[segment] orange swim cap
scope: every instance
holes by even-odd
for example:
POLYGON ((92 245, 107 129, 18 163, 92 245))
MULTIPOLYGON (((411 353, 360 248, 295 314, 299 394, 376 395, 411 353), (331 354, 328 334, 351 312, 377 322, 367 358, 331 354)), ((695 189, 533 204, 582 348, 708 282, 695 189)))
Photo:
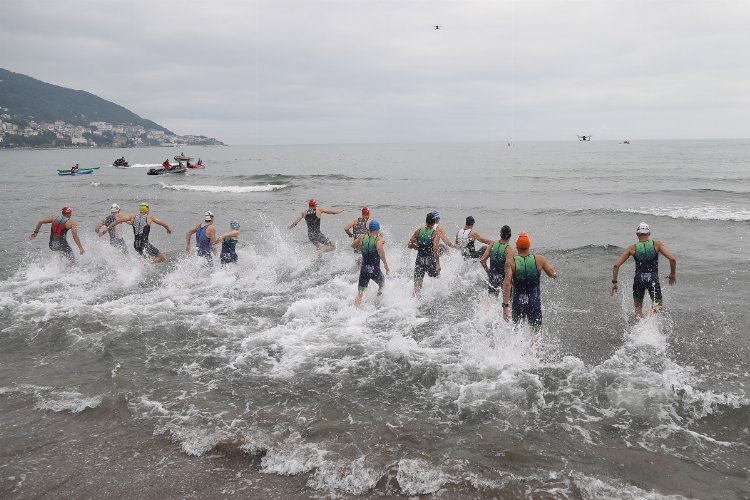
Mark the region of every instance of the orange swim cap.
POLYGON ((525 249, 530 248, 530 239, 527 233, 523 232, 521 232, 520 234, 519 232, 516 242, 516 247, 520 249, 525 249))

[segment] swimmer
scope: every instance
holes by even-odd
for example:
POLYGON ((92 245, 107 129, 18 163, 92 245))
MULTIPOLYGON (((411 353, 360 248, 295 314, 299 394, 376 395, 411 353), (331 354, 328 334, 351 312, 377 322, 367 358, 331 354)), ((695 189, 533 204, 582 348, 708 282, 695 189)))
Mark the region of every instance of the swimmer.
POLYGON ((385 282, 385 279, 380 268, 380 262, 382 261, 387 275, 389 272, 389 267, 386 259, 384 247, 385 241, 383 237, 379 234, 380 228, 380 223, 376 220, 370 220, 368 226, 368 233, 361 235, 352 243, 352 247, 361 252, 362 258, 357 295, 354 302, 355 307, 360 308, 362 303, 363 297, 370 280, 374 281, 379 286, 378 295, 382 294, 385 282))
POLYGON ((40 229, 43 224, 51 224, 51 230, 49 242, 49 248, 54 252, 60 252, 71 264, 75 263, 72 249, 67 240, 67 232, 71 231, 73 239, 79 250, 79 254, 83 255, 85 252, 78 235, 76 222, 72 220, 72 210, 69 206, 64 206, 61 211, 61 215, 56 217, 50 217, 38 221, 34 230, 28 239, 34 239, 38 234, 40 229))
POLYGON ((635 262, 635 275, 633 285, 634 313, 636 317, 642 317, 643 300, 647 290, 652 301, 652 306, 650 312, 659 312, 663 306, 663 302, 658 272, 658 257, 660 253, 668 259, 670 264, 670 273, 668 280, 670 287, 676 283, 676 259, 662 241, 650 239, 651 234, 650 227, 645 222, 641 222, 637 228, 636 235, 639 241, 632 245, 628 246, 618 258, 613 266, 612 283, 609 295, 614 295, 617 291, 619 267, 633 255, 635 262))

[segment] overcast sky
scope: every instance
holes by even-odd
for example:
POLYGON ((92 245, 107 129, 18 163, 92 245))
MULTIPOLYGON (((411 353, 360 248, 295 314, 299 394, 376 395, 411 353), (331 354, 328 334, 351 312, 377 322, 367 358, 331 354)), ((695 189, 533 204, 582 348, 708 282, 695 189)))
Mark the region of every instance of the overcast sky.
POLYGON ((85 90, 116 103, 179 134, 200 134, 215 137, 229 144, 263 144, 458 141, 575 140, 576 134, 593 134, 594 139, 750 138, 750 1, 662 0, 488 0, 484 1, 368 0, 295 1, 161 0, 2 0, 0 6, 0 67, 64 87, 85 90))

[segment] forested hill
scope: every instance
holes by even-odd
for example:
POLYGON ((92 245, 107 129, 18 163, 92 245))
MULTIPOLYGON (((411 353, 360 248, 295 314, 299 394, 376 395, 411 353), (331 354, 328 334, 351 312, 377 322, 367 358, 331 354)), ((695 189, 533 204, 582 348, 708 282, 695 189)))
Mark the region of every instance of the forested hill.
POLYGON ((144 119, 123 107, 84 91, 70 89, 46 83, 36 79, 0 68, 0 108, 7 108, 10 114, 40 122, 45 121, 52 122, 59 120, 75 125, 87 125, 91 122, 107 122, 113 124, 127 124, 140 125, 148 129, 160 130, 172 133, 163 127, 149 120, 144 119))

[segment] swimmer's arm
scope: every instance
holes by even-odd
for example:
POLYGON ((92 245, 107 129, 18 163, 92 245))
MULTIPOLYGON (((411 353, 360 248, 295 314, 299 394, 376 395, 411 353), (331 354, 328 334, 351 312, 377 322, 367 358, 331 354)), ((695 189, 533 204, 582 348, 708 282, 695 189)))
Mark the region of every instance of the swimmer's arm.
POLYGON ((108 232, 111 229, 117 225, 121 223, 127 223, 132 225, 133 216, 123 217, 117 215, 114 222, 108 226, 105 226, 105 227, 104 231, 100 232, 100 236, 102 236, 108 232))
MULTIPOLYGON (((512 277, 515 270, 515 263, 514 259, 505 259, 504 279, 502 287, 503 291, 503 304, 509 304, 511 293, 512 277)), ((503 317, 506 321, 510 319, 510 306, 506 307, 503 307, 503 317)))
POLYGON ((490 272, 487 265, 487 261, 489 257, 491 250, 491 243, 493 242, 490 242, 484 252, 480 259, 480 263, 486 272, 490 272))
POLYGON ((409 241, 407 245, 407 248, 411 249, 415 249, 417 248, 416 244, 417 236, 418 238, 419 229, 416 229, 409 241))
POLYGON ((354 219, 348 223, 344 228, 345 233, 351 238, 352 236, 353 238, 353 233, 351 232, 351 228, 356 224, 357 220, 358 219, 354 219))
POLYGON ((168 224, 162 221, 161 221, 155 217, 152 217, 151 221, 156 224, 161 226, 165 228, 167 234, 171 234, 171 229, 168 224))
POLYGON ((438 235, 440 239, 441 240, 448 246, 452 248, 456 248, 458 246, 456 245, 450 241, 442 227, 441 226, 438 230, 438 235))
POLYGON ((53 217, 49 217, 49 218, 42 219, 38 221, 34 230, 29 237, 29 239, 34 239, 39 232, 40 228, 43 224, 49 224, 53 223, 55 219, 53 217))
POLYGON ((550 277, 554 279, 557 277, 557 273, 553 267, 546 258, 540 255, 536 256, 541 260, 540 265, 541 263, 541 269, 550 277))
POLYGON ((303 210, 302 212, 300 212, 297 218, 289 225, 288 229, 292 229, 294 227, 303 219, 305 214, 303 210))
POLYGON ((631 254, 634 248, 634 245, 631 245, 619 256, 615 263, 613 267, 612 281, 612 285, 610 291, 610 295, 613 295, 617 290, 617 284, 619 269, 622 264, 627 261, 631 254))
POLYGON ((95 231, 98 235, 100 229, 105 223, 105 218, 101 218, 99 222, 95 227, 95 231))
POLYGON ((343 209, 338 210, 334 210, 322 208, 319 209, 320 214, 317 215, 324 214, 329 214, 334 215, 339 214, 343 212, 343 209))
POLYGON ((355 249, 355 250, 360 248, 361 246, 362 241, 364 237, 364 235, 361 235, 358 237, 352 242, 351 247, 355 249))
MULTIPOLYGON (((441 240, 440 234, 433 234, 433 254, 435 257, 437 271, 441 270, 440 269, 440 249, 439 244, 441 240)), ((443 239, 445 237, 444 232, 442 235, 443 239)))
POLYGON ((658 251, 664 255, 668 259, 670 263, 670 274, 668 278, 670 285, 674 285, 676 281, 676 258, 671 253, 666 246, 661 241, 657 241, 658 247, 658 251))
POLYGON ((80 240, 77 229, 77 225, 75 221, 69 221, 71 225, 70 228, 69 228, 72 234, 73 239, 77 246, 78 246, 80 255, 83 255, 85 252, 80 240))
POLYGON ((472 230, 471 234, 475 235, 474 236, 474 239, 483 243, 487 245, 492 245, 493 241, 482 236, 478 233, 477 232, 472 230))
POLYGON ((379 256, 384 265, 387 274, 389 274, 389 266, 387 262, 384 249, 384 245, 385 241, 384 240, 379 238, 376 247, 379 256))
POLYGON ((189 256, 190 250, 190 240, 192 235, 197 232, 198 228, 200 224, 198 224, 186 232, 186 252, 189 256))

